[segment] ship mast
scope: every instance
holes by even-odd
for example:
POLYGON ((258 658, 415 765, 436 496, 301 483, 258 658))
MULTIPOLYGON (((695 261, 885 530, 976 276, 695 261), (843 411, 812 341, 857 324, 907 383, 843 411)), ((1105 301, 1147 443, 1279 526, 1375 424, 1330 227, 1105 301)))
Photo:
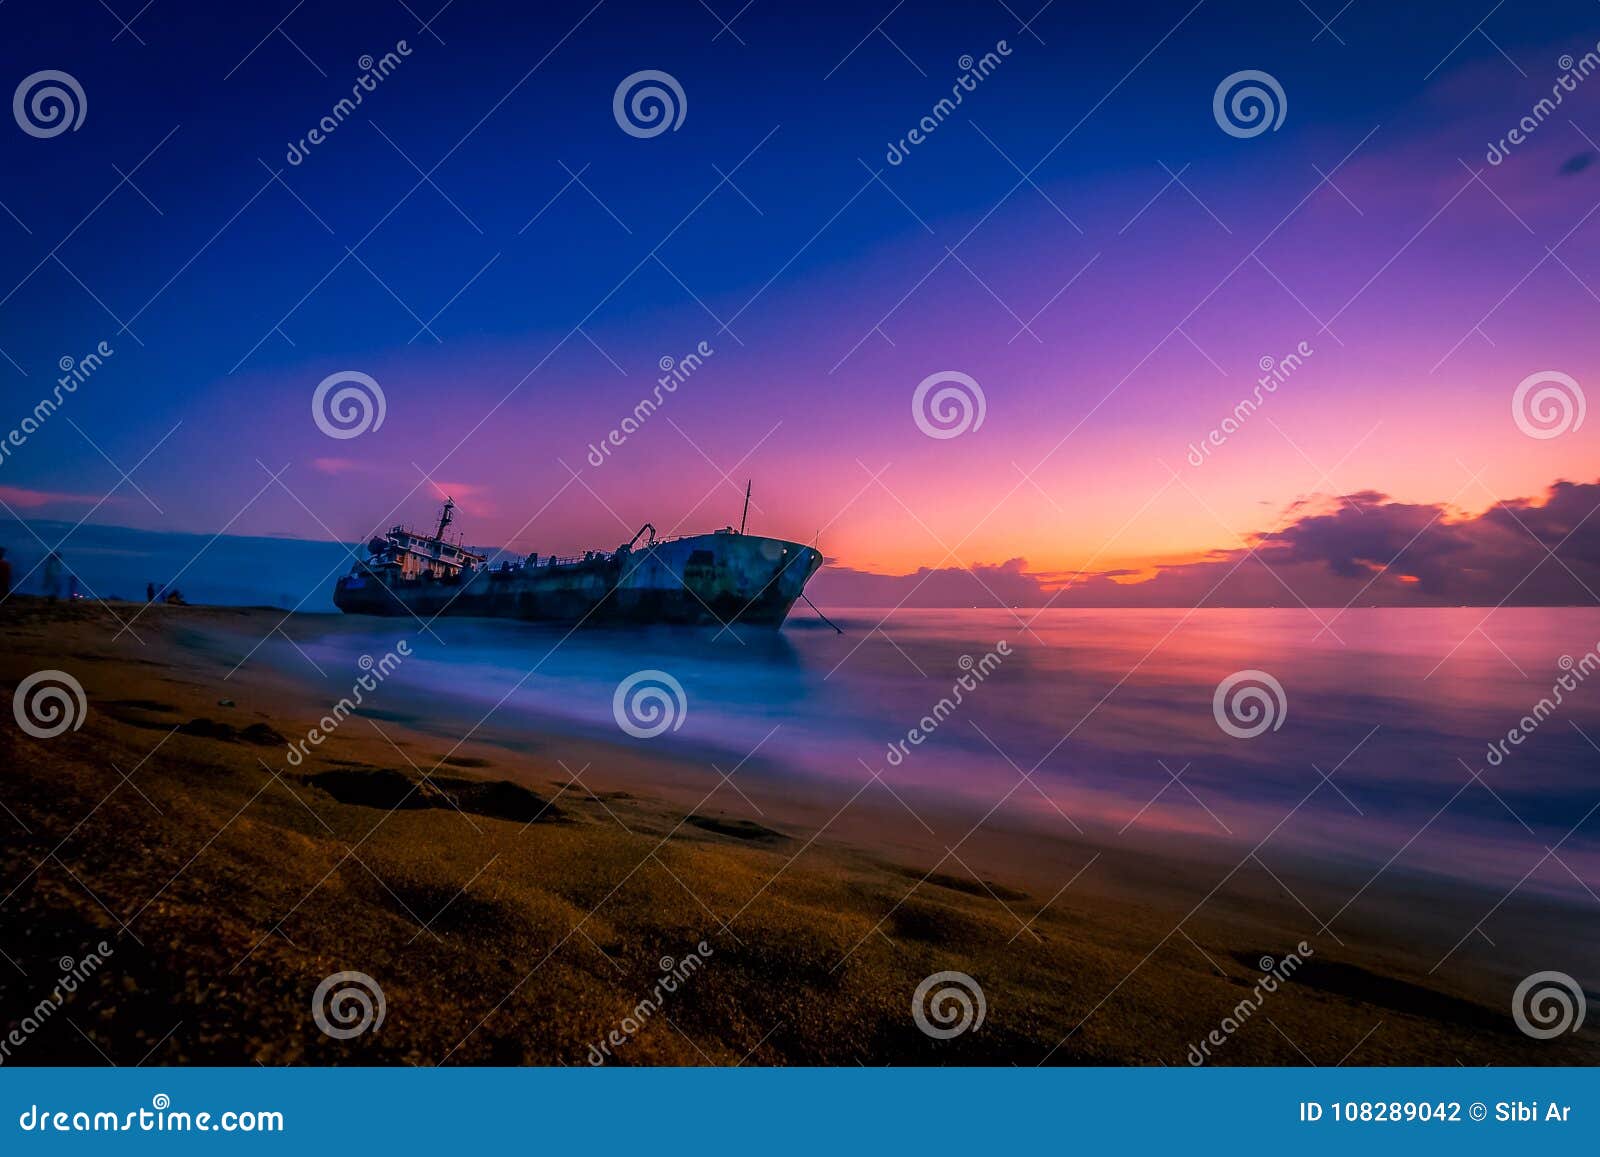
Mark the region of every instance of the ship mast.
POLYGON ((452 498, 447 496, 441 511, 438 527, 434 537, 436 542, 442 542, 445 531, 452 521, 455 505, 452 498))
POLYGON ((747 479, 747 486, 743 512, 741 518, 740 534, 743 535, 745 532, 751 493, 751 481, 747 479))

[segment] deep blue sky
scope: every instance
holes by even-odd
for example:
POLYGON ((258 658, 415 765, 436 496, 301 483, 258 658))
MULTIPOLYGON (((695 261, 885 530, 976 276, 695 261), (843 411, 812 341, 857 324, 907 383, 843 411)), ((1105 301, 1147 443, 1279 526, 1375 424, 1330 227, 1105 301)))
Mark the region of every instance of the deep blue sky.
MULTIPOLYGON (((360 537, 389 516, 424 519, 435 501, 412 462, 458 486, 474 536, 566 550, 625 539, 624 523, 727 522, 738 502, 706 459, 757 482, 768 530, 801 539, 828 525, 833 552, 869 569, 935 564, 1063 433, 1087 425, 1038 478, 1047 497, 988 519, 965 553, 973 563, 1026 555, 1048 568, 1081 562, 1123 523, 1249 381, 1257 354, 1282 352, 1318 328, 1294 297, 1252 266, 1185 328, 1184 337, 1162 337, 1345 155, 1382 125, 1345 172, 1359 215, 1325 187, 1271 245, 1272 270, 1323 318, 1383 271, 1325 349, 1320 400, 1279 418, 1320 469, 1349 452, 1374 411, 1387 423, 1334 478, 1319 478, 1274 434, 1195 479, 1200 499, 1231 527, 1310 491, 1371 487, 1419 501, 1447 501, 1460 487, 1452 458, 1512 463, 1491 485, 1510 498, 1574 470, 1575 442, 1531 444, 1503 422, 1506 393, 1525 373, 1590 357, 1575 320, 1595 304, 1553 262, 1507 307, 1529 315, 1429 370, 1597 196, 1592 183, 1556 178, 1559 162, 1588 148, 1564 117, 1494 178, 1529 232, 1480 189, 1460 199, 1403 261, 1387 263, 1450 199, 1491 132, 1510 127, 1556 76, 1556 56, 1594 45, 1600 12, 1586 0, 1502 9, 1472 32, 1491 5, 1354 3, 1327 32, 1301 3, 1048 4, 1024 32, 1037 3, 748 4, 728 33, 703 3, 451 3, 425 32, 404 3, 196 5, 154 0, 128 31, 96 0, 12 0, 0 8, 0 57, 7 86, 44 67, 71 72, 89 96, 83 128, 46 141, 0 131, 0 227, 0 349, 7 429, 45 392, 55 363, 110 339, 118 353, 74 402, 0 468, 0 484, 47 496, 28 512, 74 521, 119 480, 93 443, 126 469, 183 422, 134 477, 161 512, 124 484, 93 521, 178 531, 360 537), (711 337, 719 355, 660 421, 523 529, 605 434, 648 388, 654 363, 711 337), (930 371, 964 366, 989 385, 991 423, 954 458, 905 420, 910 387, 930 371), (325 440, 307 421, 315 382, 348 367, 385 381, 390 413, 383 431, 347 443, 325 440), (1210 99, 1220 77, 1246 67, 1271 71, 1290 94, 1284 129, 1244 142, 1217 130, 1210 99), (689 94, 682 130, 638 141, 614 124, 611 95, 621 77, 647 67, 671 72, 689 94), (1004 38, 1014 54, 903 166, 885 168, 883 151, 950 89, 962 54, 980 55, 1004 38), (350 90, 362 57, 405 39, 413 54, 303 165, 287 167, 284 151, 350 90), (883 338, 860 339, 980 219, 961 256, 900 307, 883 338), (753 158, 667 241, 655 262, 604 296, 763 139, 753 158), (1404 461, 1437 420, 1454 441, 1413 472, 1404 461), (884 492, 850 504, 867 479, 856 460, 897 463, 884 492), (902 500, 939 533, 890 542, 884 527, 908 522, 902 500), (1206 209, 1172 187, 1139 216, 1167 180, 1159 165, 1182 171, 1206 209), (1036 172, 1030 189, 978 129, 1025 170, 1067 136, 1036 172), (566 164, 610 210, 574 185, 522 231, 567 182, 566 164), (270 484, 255 459, 281 468, 294 495, 270 484), (904 205, 868 179, 862 161, 882 170, 904 205), (1041 334, 1014 342, 1013 308, 1041 334), (1138 366, 1112 405, 1095 403, 1138 366), (1053 297, 1096 254, 1080 286, 1053 297), (106 194, 162 140, 128 185, 106 194), (739 334, 727 338, 694 296, 739 334), (444 191, 423 184, 396 145, 444 191)), ((1185 497, 1099 563, 1233 542, 1210 514, 1185 497)), ((1562 252, 1586 279, 1600 283, 1586 229, 1562 252)), ((1572 113, 1600 134, 1600 83, 1572 113)), ((707 0, 729 19, 736 0, 707 0)))

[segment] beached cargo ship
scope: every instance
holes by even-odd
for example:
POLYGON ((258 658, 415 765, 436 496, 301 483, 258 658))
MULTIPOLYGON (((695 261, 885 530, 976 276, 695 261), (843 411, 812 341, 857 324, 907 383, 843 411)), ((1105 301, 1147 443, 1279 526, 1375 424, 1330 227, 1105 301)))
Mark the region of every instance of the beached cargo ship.
POLYGON ((332 598, 342 612, 373 615, 472 616, 563 622, 780 625, 823 560, 819 551, 801 543, 747 534, 729 527, 711 533, 659 539, 649 523, 615 551, 590 551, 580 557, 541 557, 537 552, 515 562, 497 562, 447 537, 456 506, 448 498, 432 535, 397 526, 366 544, 369 556, 338 581, 332 598))

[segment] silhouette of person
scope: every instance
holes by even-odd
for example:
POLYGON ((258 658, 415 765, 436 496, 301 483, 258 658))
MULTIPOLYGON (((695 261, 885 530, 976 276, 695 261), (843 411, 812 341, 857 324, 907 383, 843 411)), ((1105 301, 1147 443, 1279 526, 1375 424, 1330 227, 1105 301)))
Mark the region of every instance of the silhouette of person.
POLYGON ((146 592, 147 602, 151 603, 155 602, 156 596, 155 586, 152 582, 148 582, 146 592))

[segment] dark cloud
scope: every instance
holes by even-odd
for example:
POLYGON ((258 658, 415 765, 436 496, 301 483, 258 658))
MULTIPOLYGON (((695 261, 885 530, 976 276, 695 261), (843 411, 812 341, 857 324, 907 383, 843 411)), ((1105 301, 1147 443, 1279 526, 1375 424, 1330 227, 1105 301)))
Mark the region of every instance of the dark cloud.
POLYGON ((295 607, 308 611, 331 611, 333 580, 351 566, 350 548, 337 543, 306 540, 296 536, 272 537, 216 536, 145 530, 88 523, 79 526, 54 520, 18 520, 0 517, 0 545, 7 548, 15 582, 23 593, 42 593, 42 574, 36 569, 47 551, 61 542, 60 553, 69 571, 77 576, 87 594, 110 598, 143 599, 147 582, 160 586, 173 581, 190 602, 295 607))
POLYGON ((816 577, 814 597, 839 605, 934 607, 1018 605, 1183 607, 1198 606, 1376 605, 1397 606, 1478 605, 1594 605, 1600 600, 1600 483, 1554 483, 1540 500, 1525 498, 1504 502, 1476 516, 1460 518, 1442 506, 1396 502, 1371 490, 1295 507, 1301 516, 1282 530, 1257 535, 1251 550, 1217 550, 1197 562, 1167 566, 1145 581, 1129 581, 1134 572, 1114 569, 1080 577, 1029 571, 1021 558, 967 572, 956 567, 891 577, 832 567, 816 577))

